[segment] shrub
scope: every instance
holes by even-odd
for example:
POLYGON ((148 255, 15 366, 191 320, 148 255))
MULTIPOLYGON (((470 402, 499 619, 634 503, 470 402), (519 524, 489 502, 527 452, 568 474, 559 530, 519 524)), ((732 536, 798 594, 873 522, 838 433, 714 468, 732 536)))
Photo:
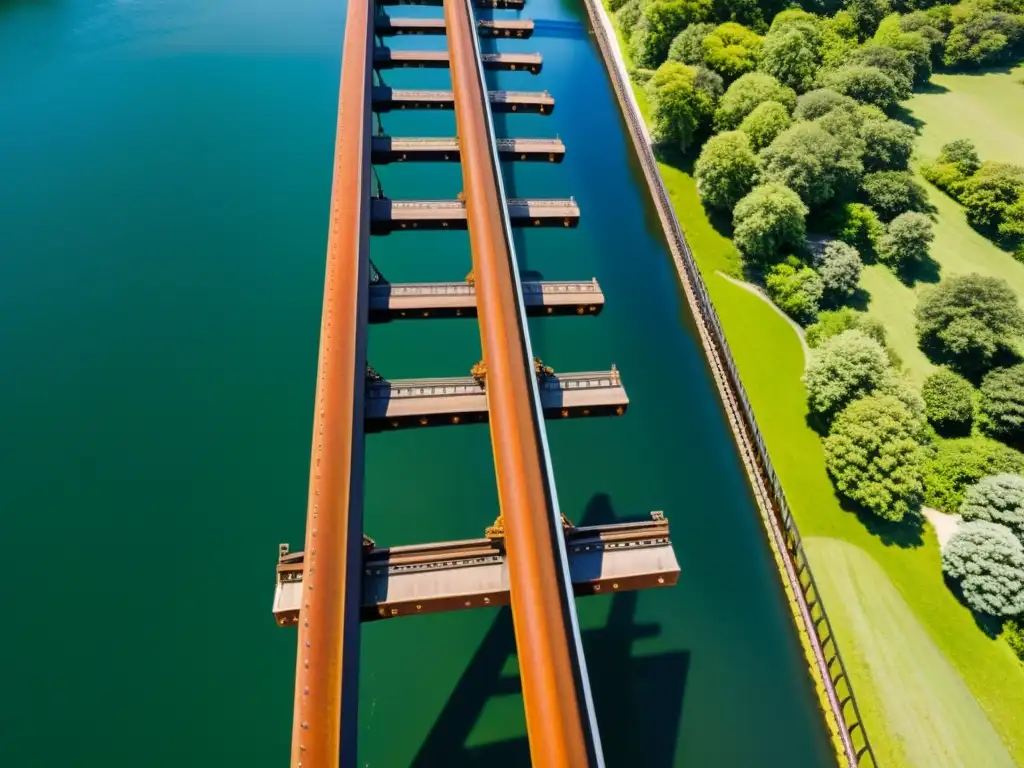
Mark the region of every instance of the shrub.
POLYGON ((775 28, 765 37, 759 65, 760 70, 770 74, 782 83, 800 92, 806 91, 812 84, 820 63, 820 55, 812 35, 805 33, 803 29, 796 25, 787 25, 775 28))
POLYGON ((820 88, 801 95, 797 100, 794 116, 796 119, 809 120, 815 120, 836 109, 842 109, 848 112, 854 112, 858 105, 854 99, 827 88, 820 88))
POLYGON ((717 72, 727 79, 734 79, 755 69, 762 45, 762 39, 758 34, 735 22, 727 22, 719 26, 702 41, 705 65, 717 72))
POLYGON ((760 170, 760 162, 752 150, 747 135, 739 131, 718 134, 707 141, 696 162, 695 169, 698 191, 703 202, 710 207, 732 210, 740 199, 749 193, 757 181, 760 170))
POLYGON ((909 211, 924 212, 929 210, 927 192, 913 177, 911 173, 904 171, 883 171, 866 174, 861 184, 861 188, 869 205, 875 210, 883 221, 890 221, 901 214, 909 211))
POLYGON ((1024 663, 1024 619, 1009 619, 1004 623, 1003 630, 1003 636, 1011 649, 1020 660, 1024 663))
POLYGON ((1024 330, 1024 314, 1019 307, 1015 293, 1005 280, 976 274, 954 276, 943 281, 936 287, 926 289, 922 293, 915 311, 919 342, 922 348, 943 360, 952 362, 962 371, 978 371, 989 365, 998 350, 1009 340, 1024 330))
POLYGON ((814 270, 806 266, 798 268, 786 263, 773 265, 768 271, 765 279, 767 292, 775 304, 790 316, 802 323, 813 321, 817 315, 819 303, 824 290, 822 280, 814 270))
POLYGON ((907 170, 916 136, 912 128, 896 120, 882 119, 884 120, 865 120, 860 131, 860 136, 865 142, 865 152, 862 158, 866 171, 907 170))
POLYGON ((967 177, 953 164, 923 163, 921 167, 921 174, 928 181, 955 199, 958 199, 962 191, 962 186, 967 177))
POLYGON ((1014 616, 1024 612, 1024 547, 1008 528, 993 523, 979 520, 960 524, 956 532, 942 550, 942 568, 947 577, 958 581, 966 603, 975 611, 995 616, 1014 616))
POLYGON ((836 137, 815 123, 799 121, 778 136, 761 154, 766 179, 784 184, 799 194, 802 200, 809 206, 816 206, 828 201, 843 189, 853 187, 862 170, 858 157, 836 137))
POLYGON ((879 343, 859 330, 848 330, 828 340, 813 352, 802 379, 807 390, 809 411, 829 418, 841 410, 852 401, 869 394, 881 385, 890 372, 888 361, 884 350, 879 343))
POLYGON ((833 310, 826 310, 819 313, 817 321, 806 329, 806 341, 811 348, 817 348, 830 339, 848 330, 857 329, 884 347, 886 343, 884 327, 876 320, 849 307, 843 307, 833 310))
POLYGON ((851 203, 843 206, 834 232, 838 238, 856 248, 861 255, 875 256, 881 239, 885 232, 885 228, 872 208, 866 205, 858 203, 851 203))
POLYGON ((974 405, 975 389, 968 381, 951 370, 943 368, 928 376, 922 387, 922 394, 925 404, 928 421, 942 434, 964 434, 968 432, 974 417, 974 405))
POLYGON ((873 395, 854 401, 837 416, 829 435, 823 441, 827 468, 841 494, 884 519, 898 521, 919 508, 923 491, 920 473, 921 448, 916 438, 919 426, 912 415, 898 399, 890 395, 873 395))
POLYGON ((775 260, 785 251, 801 248, 805 237, 805 216, 809 212, 796 193, 783 185, 769 182, 756 187, 738 202, 733 212, 734 242, 743 254, 749 258, 765 262, 775 260))
POLYGON ((1013 206, 1024 193, 1024 167, 1011 164, 990 161, 982 163, 977 172, 963 181, 959 190, 958 200, 966 209, 969 222, 974 226, 990 233, 995 232, 1003 221, 1008 209, 1013 206))
POLYGON ((751 146, 755 151, 760 150, 767 146, 781 133, 790 126, 792 121, 785 106, 775 101, 768 101, 757 106, 741 123, 738 129, 749 136, 751 146))
POLYGON ((1024 543, 1024 477, 1017 474, 1002 474, 984 478, 966 490, 960 513, 964 521, 982 520, 1006 526, 1024 543))
POLYGON ((669 48, 668 61, 677 61, 685 64, 696 65, 703 63, 703 52, 702 41, 714 30, 716 25, 708 23, 695 23, 688 26, 674 38, 669 48))
POLYGON ((939 441, 927 458, 922 471, 925 488, 925 504, 951 514, 958 512, 963 501, 965 489, 985 476, 1004 473, 1019 473, 1024 470, 1024 455, 992 439, 978 436, 939 441))
POLYGON ((993 436, 1010 441, 1020 441, 1024 436, 1024 363, 1007 368, 999 368, 989 372, 984 378, 981 385, 980 412, 984 418, 983 425, 986 431, 993 436))
POLYGON ((858 286, 863 265, 859 255, 855 248, 844 242, 838 240, 828 243, 822 251, 815 258, 815 266, 820 274, 825 291, 833 296, 846 297, 853 295, 858 286))
POLYGON ((942 145, 937 161, 942 164, 954 164, 963 176, 969 176, 975 173, 981 166, 981 161, 974 145, 969 139, 959 139, 942 145))
POLYGON ((722 98, 715 116, 715 126, 720 130, 732 130, 739 126, 743 119, 759 105, 767 101, 776 101, 791 111, 795 106, 796 96, 793 90, 779 83, 775 78, 763 73, 752 72, 742 76, 729 86, 722 98))
POLYGON ((820 85, 851 97, 860 102, 876 106, 886 111, 898 102, 902 91, 889 75, 876 67, 852 65, 848 65, 824 74, 820 79, 820 85))
POLYGON ((899 215, 890 223, 885 234, 879 243, 878 252, 879 259, 894 269, 901 270, 928 260, 930 247, 934 237, 931 219, 918 212, 908 212, 899 215))
POLYGON ((695 86, 696 72, 695 68, 675 62, 666 62, 657 69, 645 87, 652 106, 652 139, 658 144, 674 146, 684 151, 690 147, 698 130, 708 121, 713 108, 710 97, 695 86))

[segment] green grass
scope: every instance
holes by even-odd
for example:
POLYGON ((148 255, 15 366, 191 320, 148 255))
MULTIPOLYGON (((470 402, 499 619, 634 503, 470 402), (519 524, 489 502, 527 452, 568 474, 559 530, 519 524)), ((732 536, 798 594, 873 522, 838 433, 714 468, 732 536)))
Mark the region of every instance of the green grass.
POLYGON ((813 538, 806 541, 808 553, 818 561, 829 561, 830 567, 821 571, 820 587, 838 599, 831 600, 833 618, 849 628, 849 645, 860 667, 866 668, 877 683, 878 700, 872 705, 881 709, 893 731, 901 735, 900 753, 882 762, 892 765, 950 766, 975 765, 991 768, 1012 768, 1013 762, 988 719, 964 685, 964 681, 921 626, 904 598, 894 587, 884 571, 863 549, 838 539, 813 538))
MULTIPOLYGON (((926 528, 918 539, 897 544, 888 540, 895 530, 871 533, 855 515, 842 509, 826 472, 820 438, 806 423, 806 393, 800 381, 805 360, 796 332, 762 300, 718 275, 739 273, 739 256, 730 240, 715 230, 700 204, 693 178, 682 170, 660 163, 663 178, 717 310, 773 460, 804 537, 812 537, 808 551, 881 766, 1008 765, 1011 757, 1024 766, 1024 671, 1005 643, 988 637, 976 625, 971 614, 946 588, 941 574, 939 548, 933 532, 926 528)), ((869 310, 893 326, 892 341, 918 379, 923 377, 928 362, 917 352, 912 330, 912 292, 880 268, 870 268, 864 282, 874 296, 869 310)), ((991 250, 958 246, 963 253, 946 260, 948 270, 955 263, 973 265, 959 271, 1006 268, 1006 257, 941 205, 938 232, 946 243, 987 244, 991 250)))

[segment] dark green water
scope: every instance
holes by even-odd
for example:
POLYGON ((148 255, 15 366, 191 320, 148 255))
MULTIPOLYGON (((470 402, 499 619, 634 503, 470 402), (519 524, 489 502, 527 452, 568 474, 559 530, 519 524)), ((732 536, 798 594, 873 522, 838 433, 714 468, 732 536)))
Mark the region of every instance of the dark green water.
MULTIPOLYGON (((8 556, 3 595, 6 614, 0 766, 281 766, 288 760, 295 635, 276 628, 269 613, 277 542, 301 546, 343 8, 325 0, 36 0, 0 0, 0 520, 8 556)), ((608 306, 597 318, 545 318, 531 323, 535 350, 561 372, 620 366, 633 405, 624 419, 556 422, 548 430, 562 508, 574 521, 602 522, 664 508, 671 520, 683 578, 675 589, 589 599, 578 604, 609 766, 818 766, 830 763, 828 746, 736 456, 579 3, 531 0, 529 15, 543 21, 534 40, 501 42, 501 50, 541 51, 546 63, 541 76, 503 72, 500 86, 549 89, 559 102, 553 116, 498 119, 503 135, 561 135, 569 150, 564 165, 506 168, 508 192, 528 196, 576 195, 584 214, 578 231, 528 231, 517 238, 522 270, 549 279, 600 279, 608 306)), ((526 751, 509 616, 499 611, 431 616, 366 626, 363 633, 361 749, 365 766, 526 765, 526 751)), ((383 544, 478 536, 495 515, 496 500, 486 427, 371 435, 368 444, 367 532, 383 544)), ((372 363, 388 376, 462 375, 480 355, 472 320, 375 325, 369 338, 372 363)), ((470 269, 466 234, 438 233, 375 239, 372 258, 391 280, 459 279, 470 269)), ((453 196, 462 187, 457 166, 383 168, 384 191, 395 197, 453 196)), ((383 118, 395 135, 451 134, 451 114, 405 114, 383 118)), ((443 85, 446 72, 387 73, 395 87, 443 85)), ((443 44, 422 38, 394 43, 405 48, 443 44)))

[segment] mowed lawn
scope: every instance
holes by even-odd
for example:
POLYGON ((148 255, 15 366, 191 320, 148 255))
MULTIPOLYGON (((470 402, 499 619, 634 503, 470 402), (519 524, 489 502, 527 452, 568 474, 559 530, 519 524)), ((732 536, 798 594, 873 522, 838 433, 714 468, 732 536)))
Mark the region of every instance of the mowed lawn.
MULTIPOLYGON (((928 92, 916 94, 905 106, 920 130, 916 151, 915 163, 934 160, 943 144, 959 138, 968 138, 974 142, 982 159, 1024 164, 1024 85, 1015 79, 1024 76, 1024 67, 1018 67, 1013 73, 995 72, 977 75, 933 75, 933 87, 928 92)), ((1020 297, 1024 297, 1024 265, 970 227, 962 206, 923 180, 935 209, 935 237, 931 252, 940 277, 974 272, 1006 279, 1020 297)), ((875 264, 864 271, 862 285, 870 295, 868 313, 886 325, 892 346, 904 361, 910 378, 919 384, 934 368, 917 346, 913 312, 919 292, 927 283, 906 286, 884 267, 875 264)))
MULTIPOLYGON (((804 367, 803 351, 793 328, 760 298, 723 278, 720 273, 739 275, 740 257, 730 239, 715 229, 701 206, 693 177, 676 167, 659 164, 666 186, 715 305, 777 471, 804 537, 809 537, 809 555, 851 677, 865 723, 880 765, 919 768, 935 766, 1003 766, 1024 763, 1024 673, 1007 645, 980 632, 970 612, 948 591, 941 576, 939 547, 930 528, 900 545, 889 540, 893 530, 870 533, 856 516, 842 509, 827 474, 819 436, 806 424, 806 394, 800 378, 804 367)), ((893 306, 907 310, 906 289, 897 280, 893 288, 906 292, 893 306)), ((633 87, 646 118, 649 108, 641 87, 633 87)), ((917 346, 907 340, 905 357, 911 357, 917 346)))

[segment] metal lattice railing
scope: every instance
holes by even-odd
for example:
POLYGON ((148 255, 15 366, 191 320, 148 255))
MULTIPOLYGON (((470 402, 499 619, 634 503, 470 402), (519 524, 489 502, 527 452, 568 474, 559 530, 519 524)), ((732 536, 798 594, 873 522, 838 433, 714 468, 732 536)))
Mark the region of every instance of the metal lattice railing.
POLYGON ((694 321, 703 324, 715 348, 707 350, 710 357, 717 357, 738 409, 739 424, 752 449, 758 471, 770 497, 768 507, 774 532, 779 538, 787 573, 831 710, 841 729, 839 736, 848 766, 878 766, 828 617, 807 558, 798 529, 771 460, 716 311, 674 211, 647 137, 646 127, 635 106, 629 82, 624 79, 613 53, 618 42, 608 32, 608 19, 599 0, 585 0, 595 34, 651 190, 665 226, 665 233, 677 262, 681 265, 698 311, 694 321))

